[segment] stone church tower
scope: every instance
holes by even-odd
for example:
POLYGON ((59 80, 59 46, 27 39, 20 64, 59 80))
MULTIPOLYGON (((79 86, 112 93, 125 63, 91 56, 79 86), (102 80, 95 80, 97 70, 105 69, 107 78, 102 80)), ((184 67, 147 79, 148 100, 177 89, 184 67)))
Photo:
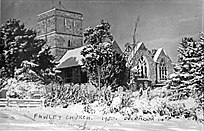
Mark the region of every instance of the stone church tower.
POLYGON ((80 13, 70 11, 63 9, 54 8, 52 9, 37 15, 37 32, 38 38, 41 38, 46 40, 47 41, 47 45, 51 46, 51 52, 56 58, 56 60, 58 60, 65 54, 67 50, 72 49, 83 46, 82 24, 83 19, 83 15, 80 13))

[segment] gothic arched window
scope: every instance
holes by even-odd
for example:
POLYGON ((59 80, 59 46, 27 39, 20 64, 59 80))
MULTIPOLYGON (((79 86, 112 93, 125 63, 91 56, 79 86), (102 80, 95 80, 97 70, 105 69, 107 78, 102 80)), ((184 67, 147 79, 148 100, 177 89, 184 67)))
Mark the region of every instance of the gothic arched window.
POLYGON ((139 60, 138 66, 139 70, 138 74, 139 72, 139 78, 147 78, 148 76, 148 63, 146 57, 142 56, 141 57, 139 60))
POLYGON ((166 62, 162 59, 159 64, 159 74, 160 80, 167 80, 167 69, 165 63, 166 62))

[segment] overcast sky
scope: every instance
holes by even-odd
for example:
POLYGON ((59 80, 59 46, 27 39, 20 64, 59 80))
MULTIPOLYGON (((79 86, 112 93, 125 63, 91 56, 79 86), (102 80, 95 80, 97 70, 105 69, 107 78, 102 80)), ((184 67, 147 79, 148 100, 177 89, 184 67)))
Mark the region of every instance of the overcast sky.
MULTIPOLYGON (((61 0, 64 7, 68 10, 74 11, 82 13, 84 18, 83 25, 83 30, 89 26, 95 27, 99 23, 101 19, 108 21, 111 25, 111 31, 115 39, 119 44, 123 51, 124 49, 124 45, 128 42, 132 43, 132 38, 135 19, 136 21, 137 16, 140 16, 140 23, 138 29, 137 35, 139 40, 145 43, 146 46, 150 49, 163 47, 175 63, 177 60, 177 49, 182 38, 186 36, 190 36, 197 37, 202 30, 202 7, 204 0, 61 0)), ((52 8, 52 6, 58 4, 58 0, 1 0, 1 23, 3 23, 7 20, 11 18, 19 19, 26 24, 27 27, 35 29, 37 24, 36 15, 52 8)))

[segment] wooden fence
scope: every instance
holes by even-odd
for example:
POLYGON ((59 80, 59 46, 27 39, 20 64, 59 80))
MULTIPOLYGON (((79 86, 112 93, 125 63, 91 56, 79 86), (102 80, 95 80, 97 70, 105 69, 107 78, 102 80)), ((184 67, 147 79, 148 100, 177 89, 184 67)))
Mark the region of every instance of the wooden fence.
POLYGON ((44 107, 44 99, 22 99, 6 98, 0 98, 0 107, 44 107))

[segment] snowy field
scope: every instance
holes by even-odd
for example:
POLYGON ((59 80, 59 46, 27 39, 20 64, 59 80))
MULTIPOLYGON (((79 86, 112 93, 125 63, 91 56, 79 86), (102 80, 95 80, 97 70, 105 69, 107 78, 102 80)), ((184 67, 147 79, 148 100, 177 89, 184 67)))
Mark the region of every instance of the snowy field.
POLYGON ((66 109, 60 108, 14 108, 0 108, 0 131, 17 130, 64 130, 68 131, 81 130, 107 131, 204 131, 204 125, 200 123, 193 121, 181 119, 174 119, 162 121, 140 121, 124 120, 123 117, 118 114, 109 114, 105 115, 99 114, 90 115, 83 112, 81 107, 71 107, 66 109))

